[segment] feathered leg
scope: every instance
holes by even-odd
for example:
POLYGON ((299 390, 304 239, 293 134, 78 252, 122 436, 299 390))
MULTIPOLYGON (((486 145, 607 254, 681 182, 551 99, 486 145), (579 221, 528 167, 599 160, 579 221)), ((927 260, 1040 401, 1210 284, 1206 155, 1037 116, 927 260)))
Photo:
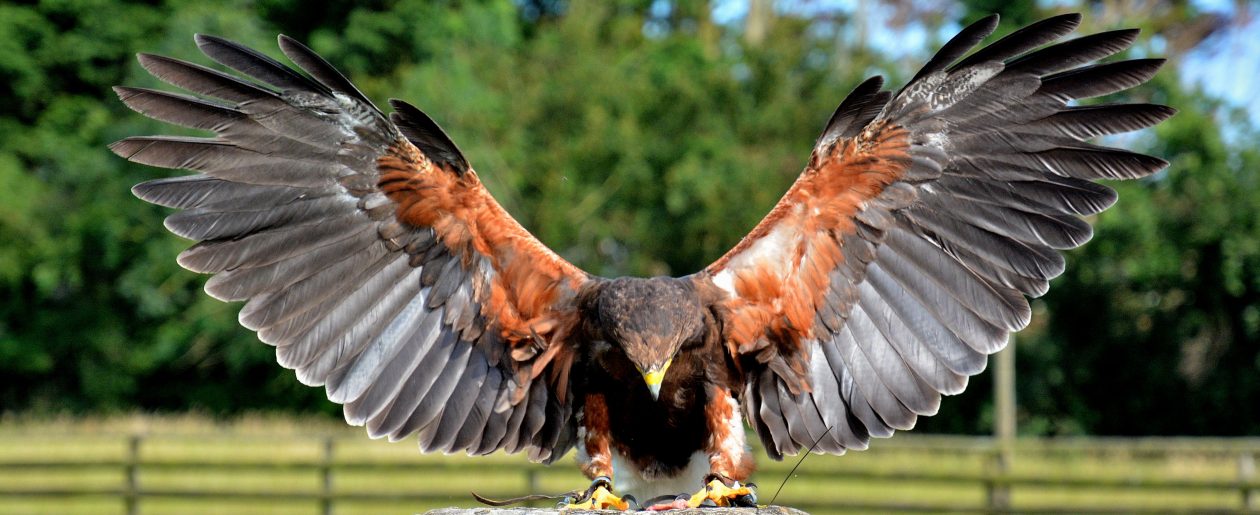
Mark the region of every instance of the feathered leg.
POLYGON ((625 510, 629 509, 629 502, 611 493, 613 476, 610 422, 607 404, 602 394, 588 394, 585 400, 579 427, 580 446, 578 456, 579 464, 583 472, 592 482, 586 491, 561 503, 561 509, 601 510, 610 509, 625 510))
POLYGON ((693 494, 687 504, 691 507, 712 504, 718 506, 755 506, 756 496, 751 484, 745 482, 754 469, 754 461, 747 446, 738 402, 727 389, 712 385, 705 411, 710 436, 705 449, 710 461, 710 472, 704 480, 705 485, 697 493, 693 494))

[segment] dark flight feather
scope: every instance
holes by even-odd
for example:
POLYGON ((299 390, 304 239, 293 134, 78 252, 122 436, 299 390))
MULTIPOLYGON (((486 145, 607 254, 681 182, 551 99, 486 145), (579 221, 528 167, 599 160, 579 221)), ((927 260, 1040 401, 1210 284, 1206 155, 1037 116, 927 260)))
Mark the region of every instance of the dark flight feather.
POLYGON ((282 105, 278 95, 271 91, 254 84, 207 67, 163 56, 140 53, 137 57, 142 67, 159 79, 171 85, 196 93, 232 102, 242 103, 246 102, 257 103, 262 102, 268 105, 278 107, 282 105))
POLYGON ((401 100, 391 99, 390 104, 396 111, 390 115, 391 121, 396 124, 403 134, 425 154, 439 163, 449 166, 460 175, 468 171, 469 166, 461 151, 440 126, 435 123, 429 116, 413 106, 401 100))
POLYGON ((254 50, 231 41, 211 35, 198 34, 193 37, 201 51, 210 58, 245 75, 265 82, 283 90, 311 91, 326 95, 332 92, 327 87, 296 72, 272 58, 254 50))
POLYGON ((997 28, 999 17, 995 14, 980 19, 965 28, 946 43, 936 53, 907 84, 914 84, 920 79, 945 69, 951 65, 993 32, 997 28))
POLYGON ((205 175, 198 174, 145 181, 132 187, 132 193, 142 200, 165 207, 182 209, 196 207, 220 198, 232 198, 251 190, 251 186, 228 181, 205 175))
POLYGON ((1161 59, 1138 59, 1085 67, 1047 77, 1043 81, 1041 93, 1067 99, 1080 99, 1091 98, 1114 93, 1140 85, 1150 79, 1167 60, 1161 59))
POLYGON ((889 93, 880 91, 884 82, 882 77, 876 76, 868 79, 856 87, 835 110, 820 136, 816 147, 832 143, 837 139, 855 136, 857 131, 866 125, 877 115, 889 98, 889 93))
POLYGON ((1071 107, 1033 123, 1029 128, 1079 140, 1084 140, 1099 136, 1125 133, 1151 127, 1171 117, 1176 111, 1165 106, 1150 104, 1112 104, 1108 105, 1098 105, 1071 107))
POLYGON ((301 43, 285 35, 279 35, 278 44, 283 53, 296 64, 329 89, 349 95, 366 105, 376 109, 370 100, 340 72, 323 58, 301 43))
POLYGON ((1000 62, 1016 56, 1022 53, 1052 42, 1076 29, 1083 17, 1078 13, 1067 13, 1039 21, 1017 30, 995 42, 975 52, 952 67, 951 71, 986 62, 1000 62))
POLYGON ((118 97, 130 108, 153 119, 193 129, 216 131, 225 130, 229 125, 242 122, 248 116, 230 107, 210 102, 190 96, 149 89, 117 86, 113 88, 118 97))
POLYGON ((246 237, 204 241, 186 250, 179 255, 178 262, 184 268, 201 273, 216 273, 251 266, 268 265, 348 238, 352 235, 346 230, 352 225, 360 223, 356 218, 347 216, 311 223, 287 225, 273 230, 256 232, 246 237))
POLYGON ((1089 63, 1119 53, 1132 45, 1140 31, 1136 29, 1123 29, 1084 36, 1048 47, 1012 60, 1006 66, 1007 70, 1030 73, 1036 75, 1045 75, 1089 63))

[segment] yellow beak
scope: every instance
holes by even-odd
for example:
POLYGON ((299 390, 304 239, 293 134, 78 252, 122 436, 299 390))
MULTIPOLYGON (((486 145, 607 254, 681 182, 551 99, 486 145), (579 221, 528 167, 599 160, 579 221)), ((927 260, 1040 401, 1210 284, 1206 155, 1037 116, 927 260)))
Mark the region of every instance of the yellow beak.
POLYGON ((646 385, 654 400, 658 399, 661 386, 665 373, 672 361, 672 359, 659 366, 642 372, 646 385))

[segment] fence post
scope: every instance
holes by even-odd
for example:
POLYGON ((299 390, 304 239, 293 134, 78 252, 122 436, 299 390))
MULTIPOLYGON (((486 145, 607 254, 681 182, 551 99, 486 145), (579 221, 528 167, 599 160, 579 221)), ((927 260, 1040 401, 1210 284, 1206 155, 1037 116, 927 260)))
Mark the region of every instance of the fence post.
POLYGON ((136 515, 138 512, 138 499, 139 495, 138 486, 138 476, 139 450, 141 441, 141 437, 137 434, 129 435, 128 442, 128 448, 125 466, 125 489, 124 494, 125 510, 128 515, 136 515))
POLYGON ((991 478, 987 484, 988 492, 988 508, 990 512, 1009 511, 1011 504, 1010 484, 1002 480, 1006 478, 1013 461, 1016 428, 1015 413, 1016 408, 1015 389, 1015 335, 1010 335, 1006 348, 995 354, 994 379, 994 389, 996 450, 993 456, 991 478))
POLYGON ((332 515, 332 462, 334 458, 335 444, 335 440, 331 435, 324 438, 324 445, 322 457, 320 463, 320 469, 322 480, 320 500, 321 504, 321 513, 325 515, 332 515))
MULTIPOLYGON (((539 489, 537 473, 537 468, 530 466, 526 468, 526 491, 532 494, 539 492, 539 489)), ((525 506, 532 507, 537 507, 537 501, 528 501, 525 506)))
POLYGON ((988 478, 985 483, 987 494, 987 511, 991 513, 1005 513, 1010 511, 1011 499, 1009 483, 1005 481, 1008 474, 1011 458, 1011 448, 999 442, 995 448, 991 450, 990 454, 988 478))
POLYGON ((1244 511, 1253 511, 1260 510, 1260 492, 1249 488, 1249 483, 1255 479, 1256 475, 1256 467, 1255 456, 1252 452, 1244 451, 1239 456, 1238 474, 1240 483, 1242 507, 1244 511))

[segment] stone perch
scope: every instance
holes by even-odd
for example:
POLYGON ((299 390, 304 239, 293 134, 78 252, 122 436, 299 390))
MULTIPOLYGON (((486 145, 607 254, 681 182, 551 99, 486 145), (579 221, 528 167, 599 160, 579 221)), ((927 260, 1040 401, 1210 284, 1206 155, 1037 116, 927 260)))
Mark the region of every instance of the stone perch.
MULTIPOLYGON (((567 510, 563 511, 553 508, 495 508, 489 507, 467 508, 456 508, 452 507, 430 510, 423 515, 556 515, 580 513, 623 514, 624 512, 606 510, 590 511, 567 510)), ((792 508, 780 506, 770 506, 761 508, 700 508, 668 510, 667 515, 808 515, 808 513, 792 508)))

